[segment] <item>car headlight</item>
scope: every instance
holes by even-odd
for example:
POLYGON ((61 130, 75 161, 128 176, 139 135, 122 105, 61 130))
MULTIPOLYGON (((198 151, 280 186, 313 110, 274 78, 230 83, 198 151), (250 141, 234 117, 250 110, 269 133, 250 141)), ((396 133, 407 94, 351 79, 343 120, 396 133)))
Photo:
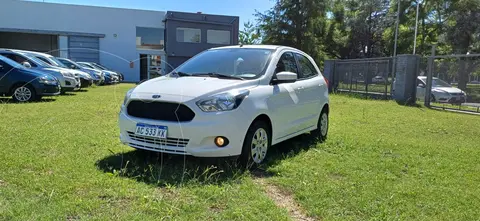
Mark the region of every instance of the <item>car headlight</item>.
POLYGON ((58 83, 56 79, 50 77, 44 76, 39 78, 38 77, 39 82, 43 84, 54 85, 58 83))
POLYGON ((201 100, 196 102, 197 106, 204 112, 217 112, 234 110, 241 104, 245 97, 249 95, 249 90, 233 90, 228 92, 215 95, 206 99, 201 100))
POLYGON ((60 71, 61 74, 66 77, 74 77, 74 75, 68 72, 64 71, 60 71))
POLYGON ((124 106, 130 97, 134 89, 133 87, 132 89, 128 90, 124 98, 123 104, 124 106))

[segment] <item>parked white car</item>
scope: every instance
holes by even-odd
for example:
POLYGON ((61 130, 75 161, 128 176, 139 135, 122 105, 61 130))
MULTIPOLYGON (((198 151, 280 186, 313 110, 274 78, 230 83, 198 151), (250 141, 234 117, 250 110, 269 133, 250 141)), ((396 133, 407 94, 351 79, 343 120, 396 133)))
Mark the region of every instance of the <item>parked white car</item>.
MULTIPOLYGON (((436 77, 432 77, 432 85, 431 96, 430 100, 434 102, 445 103, 450 103, 454 104, 466 102, 467 94, 459 88, 454 87, 446 82, 436 77)), ((418 100, 425 100, 425 92, 427 77, 425 76, 418 76, 417 79, 417 90, 416 95, 418 100)))
POLYGON ((167 153, 207 157, 240 156, 242 162, 259 164, 263 162, 270 146, 302 134, 310 132, 321 141, 326 139, 328 131, 329 98, 327 82, 311 57, 303 52, 294 48, 279 46, 232 46, 209 49, 193 57, 167 75, 145 81, 127 92, 119 114, 120 141, 134 148, 167 153))

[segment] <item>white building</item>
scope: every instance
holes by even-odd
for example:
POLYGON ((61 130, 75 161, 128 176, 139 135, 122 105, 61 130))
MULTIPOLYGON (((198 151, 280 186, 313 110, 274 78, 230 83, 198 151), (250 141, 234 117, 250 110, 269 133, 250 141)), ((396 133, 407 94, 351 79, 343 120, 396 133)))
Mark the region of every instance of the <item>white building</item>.
MULTIPOLYGON (((101 64, 124 74, 126 81, 136 82, 152 76, 155 68, 165 70, 165 20, 166 12, 102 7, 73 5, 13 0, 2 0, 0 11, 0 48, 11 48, 44 52, 50 53, 56 56, 66 57, 76 61, 86 61, 97 62, 101 64)), ((181 13, 182 16, 189 16, 183 23, 197 26, 204 21, 207 22, 207 15, 200 14, 203 21, 195 20, 196 13, 181 13), (193 19, 190 23, 187 19, 193 19)), ((238 17, 209 15, 209 18, 224 17, 236 18, 236 30, 231 34, 238 39, 238 17)), ((204 42, 188 42, 184 44, 195 44, 200 45, 204 42)), ((193 52, 189 51, 191 57, 200 50, 193 52)), ((231 44, 236 44, 235 40, 229 42, 231 44)), ((225 24, 218 23, 222 28, 225 24)), ((178 55, 178 46, 175 51, 178 55)), ((212 24, 211 20, 208 24, 212 24)))

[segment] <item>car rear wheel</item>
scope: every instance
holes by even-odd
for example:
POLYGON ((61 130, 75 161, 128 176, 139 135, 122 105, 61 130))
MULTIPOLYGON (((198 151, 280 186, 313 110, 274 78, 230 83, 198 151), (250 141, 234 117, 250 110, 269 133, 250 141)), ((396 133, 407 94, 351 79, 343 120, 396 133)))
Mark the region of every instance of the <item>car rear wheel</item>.
POLYGON ((13 90, 13 92, 12 97, 14 101, 19 102, 27 102, 34 101, 36 98, 35 90, 30 86, 28 85, 17 85, 13 90))
POLYGON ((241 161, 242 164, 249 168, 257 166, 263 163, 267 156, 267 152, 271 145, 271 135, 270 128, 265 122, 261 121, 256 121, 258 122, 254 122, 247 132, 244 142, 242 150, 241 161))

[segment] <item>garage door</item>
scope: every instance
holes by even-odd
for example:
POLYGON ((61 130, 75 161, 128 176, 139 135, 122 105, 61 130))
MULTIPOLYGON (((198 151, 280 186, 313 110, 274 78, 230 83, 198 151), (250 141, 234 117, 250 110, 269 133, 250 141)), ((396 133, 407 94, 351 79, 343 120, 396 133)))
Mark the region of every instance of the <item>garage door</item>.
POLYGON ((27 33, 11 32, 0 32, 0 48, 5 48, 25 50, 42 52, 51 54, 57 57, 58 53, 58 35, 38 34, 27 33))
POLYGON ((99 63, 99 38, 97 37, 74 36, 69 36, 69 58, 75 61, 92 62, 99 63))

